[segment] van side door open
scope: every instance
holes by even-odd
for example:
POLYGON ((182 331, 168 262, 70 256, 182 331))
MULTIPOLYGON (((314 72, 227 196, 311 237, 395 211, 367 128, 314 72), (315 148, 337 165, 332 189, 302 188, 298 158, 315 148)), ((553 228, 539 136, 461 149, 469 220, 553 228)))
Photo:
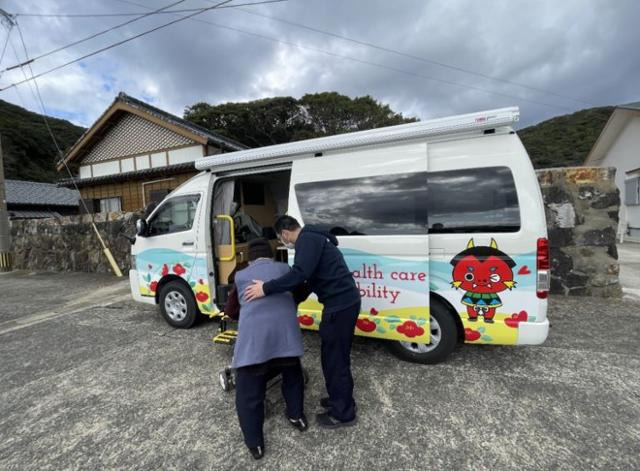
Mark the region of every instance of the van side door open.
MULTIPOLYGON (((355 334, 421 344, 430 343, 429 309, 429 252, 427 226, 427 144, 422 142, 333 153, 314 158, 293 161, 289 199, 289 213, 305 225, 321 225, 337 236, 340 248, 359 288, 362 299, 362 309, 355 334)), ((303 328, 318 329, 322 307, 314 298, 300 305, 300 323, 303 328)))

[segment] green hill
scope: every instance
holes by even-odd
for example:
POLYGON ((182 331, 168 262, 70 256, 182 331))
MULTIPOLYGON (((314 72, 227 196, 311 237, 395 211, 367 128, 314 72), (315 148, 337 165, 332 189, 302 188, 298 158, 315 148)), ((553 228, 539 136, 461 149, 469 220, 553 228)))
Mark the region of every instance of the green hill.
MULTIPOLYGON (((45 126, 41 115, 31 112, 13 104, 0 100, 0 132, 4 161, 5 178, 10 179, 52 182, 60 179, 62 175, 57 172, 54 165, 58 159, 54 145, 45 126)), ((74 125, 68 121, 49 117, 48 121, 63 151, 67 149, 78 139, 85 129, 74 125)))
POLYGON ((556 117, 519 130, 518 134, 528 152, 535 168, 544 168, 582 165, 592 147, 612 112, 614 108, 609 106, 586 109, 570 114, 556 117))

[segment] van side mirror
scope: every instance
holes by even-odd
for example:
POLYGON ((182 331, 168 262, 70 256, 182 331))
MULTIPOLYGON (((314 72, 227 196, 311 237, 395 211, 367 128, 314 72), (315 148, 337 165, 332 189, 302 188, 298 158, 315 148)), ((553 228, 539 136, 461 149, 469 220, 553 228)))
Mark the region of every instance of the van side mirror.
POLYGON ((147 231, 148 227, 147 223, 145 219, 141 218, 136 221, 136 232, 137 236, 139 236, 143 237, 147 235, 147 231))

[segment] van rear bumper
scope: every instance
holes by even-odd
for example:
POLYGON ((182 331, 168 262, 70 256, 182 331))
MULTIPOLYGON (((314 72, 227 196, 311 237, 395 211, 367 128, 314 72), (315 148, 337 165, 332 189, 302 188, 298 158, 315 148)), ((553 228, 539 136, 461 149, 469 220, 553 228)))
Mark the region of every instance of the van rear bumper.
POLYGON ((543 322, 520 322, 518 328, 518 336, 517 345, 540 345, 545 341, 548 335, 549 327, 549 322, 546 318, 543 322))

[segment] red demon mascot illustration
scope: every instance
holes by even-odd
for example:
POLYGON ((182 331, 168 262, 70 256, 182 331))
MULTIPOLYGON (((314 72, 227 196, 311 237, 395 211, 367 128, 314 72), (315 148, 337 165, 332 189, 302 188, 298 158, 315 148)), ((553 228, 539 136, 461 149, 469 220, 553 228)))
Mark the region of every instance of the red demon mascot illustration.
POLYGON ((471 238, 466 249, 456 255, 450 262, 453 266, 452 277, 452 286, 457 289, 462 289, 466 291, 461 301, 467 307, 468 321, 477 321, 478 316, 482 316, 485 323, 493 323, 496 309, 503 305, 497 293, 515 288, 516 283, 513 279, 513 273, 512 269, 515 265, 514 260, 506 254, 498 249, 496 241, 492 238, 489 246, 475 246, 471 238))

